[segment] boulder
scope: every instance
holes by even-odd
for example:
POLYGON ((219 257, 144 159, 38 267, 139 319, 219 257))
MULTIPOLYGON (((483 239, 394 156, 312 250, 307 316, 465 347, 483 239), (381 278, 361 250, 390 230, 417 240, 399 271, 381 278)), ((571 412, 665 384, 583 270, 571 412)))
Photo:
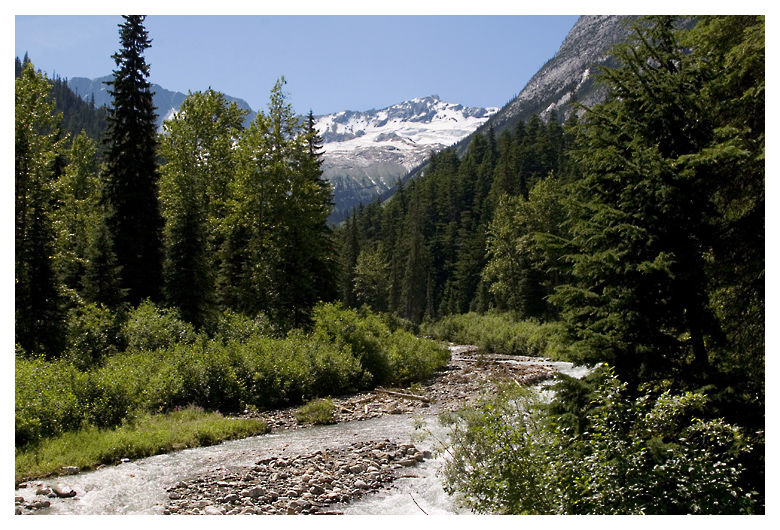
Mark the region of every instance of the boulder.
POLYGON ((77 495, 76 491, 66 486, 60 484, 51 487, 52 492, 59 498, 65 498, 74 497, 77 495))

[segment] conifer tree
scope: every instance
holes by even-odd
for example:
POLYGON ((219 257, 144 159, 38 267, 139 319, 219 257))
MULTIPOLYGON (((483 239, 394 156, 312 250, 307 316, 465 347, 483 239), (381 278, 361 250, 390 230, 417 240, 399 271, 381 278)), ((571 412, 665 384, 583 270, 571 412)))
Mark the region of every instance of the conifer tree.
MULTIPOLYGON (((745 285, 763 277, 763 256, 748 276, 730 260, 721 261, 716 250, 731 248, 723 228, 742 213, 761 211, 763 183, 762 147, 763 117, 756 121, 751 132, 723 119, 728 105, 714 89, 724 73, 721 57, 732 49, 709 55, 705 49, 686 49, 674 17, 651 17, 636 25, 633 40, 615 50, 622 67, 605 70, 603 76, 613 89, 613 99, 589 111, 582 129, 582 145, 577 158, 584 176, 577 186, 572 232, 577 251, 572 256, 574 282, 560 289, 556 297, 573 332, 580 361, 608 361, 634 389, 640 382, 672 379, 682 386, 709 384, 724 365, 716 360, 724 345, 722 323, 711 292, 713 273, 727 264, 732 285, 745 285), (750 188, 744 194, 732 186, 733 169, 741 168, 750 188), (742 202, 742 207, 727 213, 721 205, 742 202), (754 144, 745 134, 759 140, 754 144)), ((763 78, 752 77, 734 92, 735 98, 752 97, 763 78)), ((743 35, 738 34, 733 49, 744 50, 743 35)), ((763 226, 763 217, 757 217, 753 229, 763 226)), ((756 243, 762 236, 743 234, 756 243)))
POLYGON ((55 252, 55 229, 50 215, 54 182, 54 163, 63 148, 59 130, 59 116, 52 115, 54 104, 48 99, 50 88, 49 81, 37 72, 25 56, 25 63, 21 76, 15 80, 15 300, 16 342, 26 350, 55 355, 61 350, 63 318, 61 298, 52 257, 55 252))
POLYGON ((122 284, 127 291, 128 302, 135 305, 147 298, 160 299, 162 284, 162 223, 158 202, 158 174, 156 156, 156 118, 148 78, 149 70, 142 53, 152 45, 143 24, 145 16, 131 14, 119 28, 121 50, 113 55, 118 69, 114 71, 114 79, 109 84, 114 106, 109 111, 106 141, 106 173, 105 200, 107 208, 107 221, 118 264, 121 268, 122 284))

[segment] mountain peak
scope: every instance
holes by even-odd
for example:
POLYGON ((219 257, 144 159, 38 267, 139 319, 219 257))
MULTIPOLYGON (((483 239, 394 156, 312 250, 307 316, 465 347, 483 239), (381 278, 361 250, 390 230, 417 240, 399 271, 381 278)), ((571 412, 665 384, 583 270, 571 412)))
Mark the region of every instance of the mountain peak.
POLYGON ((378 110, 373 109, 365 112, 347 111, 316 117, 315 127, 323 141, 323 176, 333 184, 336 204, 335 218, 340 218, 359 202, 368 203, 382 193, 391 190, 399 179, 426 160, 432 151, 438 151, 456 143, 470 134, 499 109, 471 107, 441 101, 437 94, 425 97, 412 99, 378 110))

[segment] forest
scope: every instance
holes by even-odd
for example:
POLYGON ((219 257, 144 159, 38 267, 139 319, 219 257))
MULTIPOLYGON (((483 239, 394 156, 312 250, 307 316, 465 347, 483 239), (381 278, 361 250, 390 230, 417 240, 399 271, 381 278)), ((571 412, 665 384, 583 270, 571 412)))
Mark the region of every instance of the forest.
POLYGON ((190 93, 178 112, 157 131, 143 52, 152 45, 140 15, 124 17, 109 108, 98 108, 68 91, 67 82, 37 73, 29 57, 16 61, 15 118, 15 298, 17 479, 44 471, 28 464, 46 444, 75 432, 111 431, 189 406, 226 412, 299 403, 385 384, 409 385, 448 363, 443 341, 477 344, 486 351, 557 358, 596 367, 583 381, 561 377, 552 403, 542 403, 526 390, 512 389, 448 416, 453 442, 445 474, 450 492, 464 493, 472 510, 484 513, 763 513, 765 501, 765 151, 765 20, 757 16, 642 17, 632 23, 633 37, 613 50, 617 66, 600 68, 597 77, 611 89, 607 101, 560 117, 555 109, 500 131, 475 134, 461 157, 454 147, 432 154, 420 176, 397 188, 390 200, 361 205, 339 226, 328 226, 333 194, 320 169, 321 145, 312 114, 301 118, 287 102, 282 76, 271 90, 268 109, 244 128, 245 112, 213 90, 190 93))

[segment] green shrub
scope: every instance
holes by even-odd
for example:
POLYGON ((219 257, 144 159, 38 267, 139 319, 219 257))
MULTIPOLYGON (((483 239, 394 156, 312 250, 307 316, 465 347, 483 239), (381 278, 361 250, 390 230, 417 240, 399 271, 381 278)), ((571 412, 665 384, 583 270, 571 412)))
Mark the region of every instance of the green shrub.
POLYGON ((225 342, 245 342, 254 336, 279 336, 279 330, 263 313, 253 318, 247 316, 227 309, 221 313, 214 326, 212 334, 215 338, 219 337, 225 342))
POLYGON ((391 333, 387 326, 377 315, 366 309, 362 310, 360 314, 355 309, 345 309, 339 303, 335 304, 320 304, 313 310, 314 330, 314 335, 322 340, 331 342, 340 348, 349 348, 352 353, 359 361, 361 366, 368 376, 366 382, 370 385, 384 384, 391 379, 391 369, 387 348, 391 341, 391 333))
POLYGON ((123 327, 124 334, 129 349, 147 350, 151 351, 172 346, 179 343, 193 343, 196 339, 197 335, 192 325, 180 319, 175 310, 157 307, 154 303, 147 300, 129 313, 127 321, 123 327))
POLYGON ((465 494, 466 503, 478 512, 510 514, 750 514, 755 508, 754 494, 741 488, 740 479, 743 471, 738 459, 751 449, 739 429, 720 420, 699 419, 706 397, 696 393, 629 396, 610 368, 599 371, 599 381, 586 410, 588 429, 582 432, 570 428, 572 422, 549 415, 532 389, 509 388, 477 405, 444 417, 452 444, 445 468, 445 490, 465 494))
POLYGON ((561 323, 539 323, 532 321, 515 321, 507 314, 490 313, 486 314, 469 313, 460 315, 450 315, 437 322, 424 324, 422 330, 424 334, 441 340, 445 340, 460 344, 473 344, 490 353, 549 357, 557 359, 565 359, 567 355, 563 329, 561 323))
POLYGON ((308 353, 308 341, 298 338, 280 339, 265 337, 254 337, 245 344, 230 344, 241 358, 239 372, 246 389, 246 402, 258 406, 276 406, 300 402, 306 397, 311 397, 314 392, 315 384, 312 367, 312 360, 308 353))
POLYGON ((300 423, 325 424, 332 424, 336 422, 335 417, 335 405, 331 399, 326 398, 309 402, 297 409, 294 413, 296 420, 300 423))
POLYGON ((67 345, 62 357, 83 371, 101 362, 104 357, 109 357, 125 349, 125 341, 122 330, 123 313, 95 304, 89 304, 72 310, 69 314, 66 338, 67 345))
POLYGON ((447 365, 451 356, 450 352, 444 345, 427 340, 418 338, 408 333, 399 330, 393 333, 389 346, 389 370, 391 375, 386 383, 403 385, 429 377, 437 369, 447 365))
POLYGON ((363 369, 358 359, 353 356, 349 346, 339 347, 334 343, 321 340, 314 336, 304 335, 300 332, 296 332, 288 334, 288 340, 297 340, 302 347, 304 347, 310 359, 313 381, 313 394, 321 396, 326 395, 339 395, 356 391, 360 388, 364 388, 368 383, 368 375, 363 369))
POLYGON ((84 417, 78 395, 87 384, 86 377, 70 364, 62 361, 48 361, 39 357, 27 358, 17 355, 15 362, 15 442, 17 446, 39 442, 42 438, 52 436, 78 427, 82 422, 84 417))
MULTIPOLYGON (((442 345, 424 339, 420 339, 398 327, 393 332, 385 321, 386 317, 378 315, 365 308, 360 310, 344 309, 338 304, 321 304, 314 309, 314 334, 324 340, 330 341, 342 348, 349 348, 368 376, 365 381, 369 386, 400 383, 406 383, 424 378, 432 374, 434 370, 446 364, 450 357, 449 351, 442 345)), ((400 319, 393 321, 399 323, 400 319)))

